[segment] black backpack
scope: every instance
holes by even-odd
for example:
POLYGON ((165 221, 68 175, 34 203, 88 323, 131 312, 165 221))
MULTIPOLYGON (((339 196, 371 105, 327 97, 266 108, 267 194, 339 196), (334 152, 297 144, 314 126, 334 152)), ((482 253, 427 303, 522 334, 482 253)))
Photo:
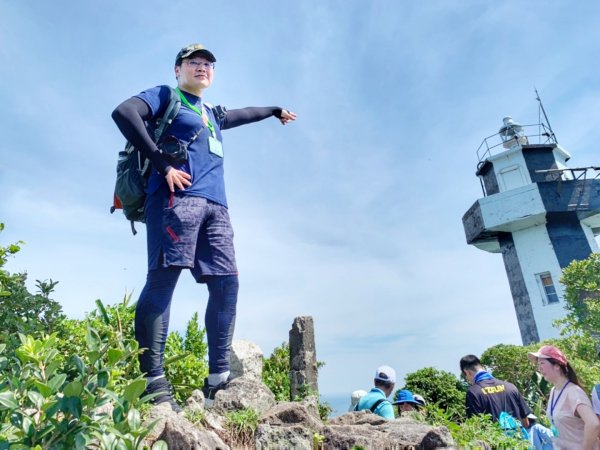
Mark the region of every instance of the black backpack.
MULTIPOLYGON (((113 204, 109 211, 113 214, 116 209, 122 209, 125 216, 130 222, 133 234, 138 234, 135 229, 134 222, 144 222, 144 206, 146 195, 145 191, 152 166, 150 160, 143 155, 130 142, 126 142, 124 150, 120 151, 117 164, 117 177, 115 186, 113 204)), ((154 142, 158 142, 179 112, 181 100, 176 90, 170 87, 170 97, 169 102, 162 116, 157 118, 151 123, 147 124, 150 134, 154 138, 154 142)))

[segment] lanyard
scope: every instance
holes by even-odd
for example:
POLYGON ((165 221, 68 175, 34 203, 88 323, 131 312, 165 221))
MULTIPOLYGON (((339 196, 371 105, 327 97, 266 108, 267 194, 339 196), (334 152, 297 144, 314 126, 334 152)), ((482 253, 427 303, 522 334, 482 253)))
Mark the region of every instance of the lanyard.
MULTIPOLYGON (((198 114, 201 118, 204 122, 204 119, 202 109, 200 109, 190 103, 180 89, 177 87, 176 89, 180 97, 182 102, 190 109, 198 114)), ((206 124, 211 133, 212 137, 216 137, 215 129, 214 126, 210 120, 210 118, 206 117, 206 124)))
POLYGON ((570 382, 570 380, 568 380, 562 388, 559 393, 556 399, 556 401, 554 401, 554 397, 555 391, 553 391, 552 396, 550 403, 550 410, 551 420, 554 425, 553 413, 556 406, 564 390, 570 382))

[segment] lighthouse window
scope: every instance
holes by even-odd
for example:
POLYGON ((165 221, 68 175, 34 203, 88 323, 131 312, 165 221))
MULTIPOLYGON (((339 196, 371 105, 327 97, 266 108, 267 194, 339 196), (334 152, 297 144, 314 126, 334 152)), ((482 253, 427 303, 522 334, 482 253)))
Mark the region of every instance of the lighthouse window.
POLYGON ((538 275, 542 286, 545 297, 545 303, 548 304, 558 303, 559 299, 550 273, 546 272, 538 275))

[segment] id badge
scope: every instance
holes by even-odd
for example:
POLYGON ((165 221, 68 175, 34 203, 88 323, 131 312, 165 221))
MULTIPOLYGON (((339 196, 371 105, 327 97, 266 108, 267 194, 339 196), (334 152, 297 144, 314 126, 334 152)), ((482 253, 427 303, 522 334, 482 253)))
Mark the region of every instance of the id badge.
POLYGON ((211 136, 208 139, 209 147, 209 151, 217 156, 221 158, 223 158, 223 150, 222 143, 217 139, 211 136))

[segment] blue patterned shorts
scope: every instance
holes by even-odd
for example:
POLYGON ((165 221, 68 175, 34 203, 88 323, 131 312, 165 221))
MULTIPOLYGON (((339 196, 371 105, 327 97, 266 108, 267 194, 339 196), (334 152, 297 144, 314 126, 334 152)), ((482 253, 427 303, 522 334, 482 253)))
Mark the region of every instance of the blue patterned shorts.
POLYGON ((148 260, 148 269, 152 270, 161 267, 177 266, 190 269, 197 282, 204 282, 203 277, 211 275, 238 275, 233 242, 234 234, 226 207, 201 197, 189 196, 178 193, 172 194, 160 190, 147 198, 145 207, 147 234, 148 260))

